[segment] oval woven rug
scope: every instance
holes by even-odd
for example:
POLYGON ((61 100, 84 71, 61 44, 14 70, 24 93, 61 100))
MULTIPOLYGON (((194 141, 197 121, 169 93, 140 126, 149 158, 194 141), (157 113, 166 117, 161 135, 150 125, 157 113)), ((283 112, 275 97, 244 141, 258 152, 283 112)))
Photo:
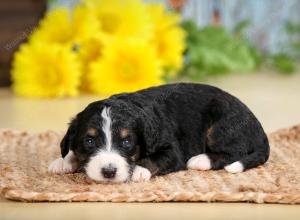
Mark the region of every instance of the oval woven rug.
POLYGON ((0 131, 0 194, 7 199, 32 202, 47 201, 100 201, 123 202, 162 202, 171 201, 242 202, 300 204, 300 125, 289 128, 282 129, 269 135, 271 150, 270 159, 265 165, 236 174, 230 174, 223 170, 215 171, 182 171, 164 176, 154 177, 149 182, 114 184, 100 184, 90 180, 82 173, 61 175, 47 174, 47 168, 49 163, 60 155, 59 143, 62 137, 63 133, 49 131, 37 134, 30 134, 26 132, 4 130, 0 131))

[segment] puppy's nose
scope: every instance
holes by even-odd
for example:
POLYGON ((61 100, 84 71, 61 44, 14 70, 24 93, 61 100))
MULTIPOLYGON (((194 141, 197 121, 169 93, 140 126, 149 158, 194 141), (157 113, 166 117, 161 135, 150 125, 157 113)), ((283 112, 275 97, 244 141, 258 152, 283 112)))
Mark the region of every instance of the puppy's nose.
POLYGON ((105 178, 114 178, 116 174, 117 168, 116 168, 110 164, 108 167, 105 167, 101 169, 102 174, 104 177, 105 178))

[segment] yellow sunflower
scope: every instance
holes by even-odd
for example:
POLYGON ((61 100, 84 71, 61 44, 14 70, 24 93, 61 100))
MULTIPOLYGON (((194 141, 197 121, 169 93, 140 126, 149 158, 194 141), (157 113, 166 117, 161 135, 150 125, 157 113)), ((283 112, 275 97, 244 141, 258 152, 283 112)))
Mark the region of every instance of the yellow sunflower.
POLYGON ((173 70, 177 70, 181 68, 183 63, 183 52, 185 48, 185 33, 183 29, 179 26, 180 20, 179 15, 173 12, 166 12, 164 5, 160 4, 148 4, 148 11, 151 16, 152 20, 154 24, 154 33, 153 43, 156 48, 158 58, 160 59, 162 64, 166 69, 173 70))
POLYGON ((81 80, 81 84, 80 88, 84 91, 89 92, 89 82, 87 78, 88 75, 90 71, 90 64, 97 60, 101 58, 102 53, 105 42, 105 40, 102 34, 97 32, 94 36, 81 42, 81 44, 77 51, 78 53, 78 57, 81 64, 81 69, 82 75, 81 80))
POLYGON ((179 28, 175 27, 173 28, 167 29, 157 34, 154 40, 156 46, 158 58, 161 60, 163 66, 168 69, 173 70, 178 70, 182 67, 183 63, 183 53, 185 48, 184 43, 184 32, 179 28))
POLYGON ((113 37, 116 36, 130 37, 134 38, 138 37, 146 40, 152 38, 152 25, 149 14, 147 10, 146 5, 140 0, 82 0, 82 1, 98 19, 101 24, 103 31, 107 34, 113 37))
POLYGON ((82 41, 94 35, 100 30, 100 24, 98 20, 92 13, 90 13, 88 9, 82 5, 78 5, 71 11, 66 8, 59 8, 55 9, 47 14, 46 16, 41 22, 39 26, 33 33, 30 38, 30 41, 42 41, 52 43, 56 43, 74 46, 78 44, 82 41))
POLYGON ((137 39, 133 40, 115 39, 116 40, 104 49, 101 59, 98 60, 91 65, 91 73, 88 75, 90 90, 101 95, 109 95, 122 92, 132 92, 147 87, 161 84, 161 68, 155 53, 154 48, 143 41, 137 39))
POLYGON ((79 64, 76 59, 76 55, 67 47, 55 44, 49 44, 41 42, 41 43, 36 42, 34 43, 22 45, 19 51, 15 54, 12 71, 13 87, 14 91, 19 95, 25 96, 40 97, 69 96, 77 95, 80 78, 80 69, 79 64))

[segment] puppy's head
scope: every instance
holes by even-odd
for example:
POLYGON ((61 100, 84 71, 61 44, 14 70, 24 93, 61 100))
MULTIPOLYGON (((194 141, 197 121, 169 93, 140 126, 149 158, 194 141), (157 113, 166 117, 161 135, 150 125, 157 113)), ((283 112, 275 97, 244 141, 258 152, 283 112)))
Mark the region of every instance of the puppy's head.
POLYGON ((94 180, 104 182, 123 182, 129 179, 134 163, 140 156, 140 150, 137 117, 134 109, 124 102, 105 104, 102 102, 97 102, 89 105, 83 112, 79 113, 71 123, 67 133, 61 143, 61 150, 63 158, 71 151, 73 152, 77 160, 80 169, 86 172, 89 177, 94 180))

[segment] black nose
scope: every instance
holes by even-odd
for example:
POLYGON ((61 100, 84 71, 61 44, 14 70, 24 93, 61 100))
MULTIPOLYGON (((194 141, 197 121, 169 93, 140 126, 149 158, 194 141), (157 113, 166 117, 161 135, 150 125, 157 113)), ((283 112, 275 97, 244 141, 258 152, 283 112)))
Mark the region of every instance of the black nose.
POLYGON ((102 174, 104 177, 105 178, 114 178, 116 174, 117 168, 116 168, 111 165, 107 166, 109 167, 105 167, 101 169, 102 174))

